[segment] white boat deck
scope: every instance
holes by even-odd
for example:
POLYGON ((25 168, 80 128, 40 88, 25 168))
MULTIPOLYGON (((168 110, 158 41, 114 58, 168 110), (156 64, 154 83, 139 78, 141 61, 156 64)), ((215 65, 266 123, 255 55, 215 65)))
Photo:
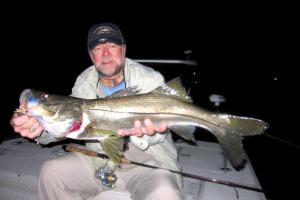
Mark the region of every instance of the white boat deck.
MULTIPOLYGON (((33 200, 37 199, 37 177, 40 168, 43 162, 49 159, 60 156, 65 154, 60 144, 49 148, 41 146, 22 138, 17 138, 3 142, 0 146, 0 199, 11 200, 16 200, 20 199, 33 200)), ((228 181, 253 187, 260 188, 258 180, 249 161, 244 169, 240 171, 235 171, 227 161, 225 161, 220 148, 218 144, 207 142, 198 142, 198 146, 192 146, 185 143, 178 142, 176 145, 179 155, 179 161, 181 164, 184 172, 194 174, 200 176, 228 181), (229 169, 223 171, 224 167, 229 169)), ((263 193, 241 189, 195 179, 184 177, 184 195, 186 200, 232 200, 236 199, 249 200, 265 200, 266 198, 263 193)), ((113 199, 130 199, 129 193, 111 192, 107 194, 113 199)))
MULTIPOLYGON (((221 180, 249 186, 259 188, 261 187, 256 176, 249 160, 248 160, 247 164, 243 170, 239 171, 234 170, 228 161, 224 159, 221 149, 217 143, 203 142, 198 141, 196 146, 191 146, 184 143, 176 143, 179 155, 179 161, 182 167, 183 171, 191 174, 195 174, 199 176, 211 178, 218 180, 221 180)), ((186 200, 219 200, 217 199, 228 200, 241 199, 246 200, 267 199, 263 193, 237 188, 233 188, 228 186, 199 180, 190 178, 184 178, 184 191, 186 200)))

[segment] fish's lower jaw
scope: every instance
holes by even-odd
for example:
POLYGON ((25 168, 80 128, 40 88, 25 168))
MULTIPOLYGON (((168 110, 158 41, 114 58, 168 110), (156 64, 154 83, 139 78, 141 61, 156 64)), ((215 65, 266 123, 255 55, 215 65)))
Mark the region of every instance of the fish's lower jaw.
POLYGON ((63 121, 54 121, 48 120, 44 118, 42 119, 38 118, 38 120, 40 123, 44 128, 46 130, 51 133, 57 138, 61 138, 65 137, 65 135, 68 131, 71 125, 72 125, 72 121, 71 119, 67 119, 63 121))

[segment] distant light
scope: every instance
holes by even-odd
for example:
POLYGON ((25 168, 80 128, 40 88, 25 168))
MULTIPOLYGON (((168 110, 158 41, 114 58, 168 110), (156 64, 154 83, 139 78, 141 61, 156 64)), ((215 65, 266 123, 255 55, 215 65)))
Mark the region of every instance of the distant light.
POLYGON ((192 52, 192 50, 188 50, 190 49, 186 50, 185 49, 184 54, 191 54, 192 52))
POLYGON ((276 81, 279 79, 276 77, 274 77, 273 80, 276 81))
POLYGON ((221 103, 226 101, 225 97, 221 95, 213 94, 212 93, 209 97, 209 99, 213 104, 214 102, 214 104, 217 108, 220 104, 221 103))

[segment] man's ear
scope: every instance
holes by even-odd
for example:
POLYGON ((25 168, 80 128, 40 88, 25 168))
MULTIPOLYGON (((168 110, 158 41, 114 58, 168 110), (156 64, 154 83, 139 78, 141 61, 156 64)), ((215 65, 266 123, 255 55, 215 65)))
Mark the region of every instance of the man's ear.
POLYGON ((122 46, 122 52, 125 57, 126 54, 126 45, 124 43, 122 46))

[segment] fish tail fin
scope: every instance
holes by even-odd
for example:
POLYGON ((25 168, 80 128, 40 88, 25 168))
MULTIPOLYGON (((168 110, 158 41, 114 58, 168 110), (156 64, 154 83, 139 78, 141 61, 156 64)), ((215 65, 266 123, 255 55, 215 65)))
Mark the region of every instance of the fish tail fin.
POLYGON ((233 167, 237 170, 239 170, 243 168, 246 162, 246 155, 243 149, 242 140, 242 136, 234 134, 233 134, 225 129, 223 129, 219 128, 218 132, 222 132, 222 134, 216 134, 216 137, 226 157, 230 162, 233 167))
POLYGON ((251 118, 232 116, 224 115, 224 120, 221 125, 215 126, 213 131, 225 155, 236 170, 239 170, 243 168, 246 162, 246 155, 243 148, 242 139, 243 136, 248 136, 257 135, 263 133, 266 128, 267 130, 268 124, 261 120, 251 118))
POLYGON ((105 139, 100 141, 101 144, 104 151, 113 162, 119 164, 124 156, 123 155, 123 150, 124 142, 123 138, 113 135, 105 139))

